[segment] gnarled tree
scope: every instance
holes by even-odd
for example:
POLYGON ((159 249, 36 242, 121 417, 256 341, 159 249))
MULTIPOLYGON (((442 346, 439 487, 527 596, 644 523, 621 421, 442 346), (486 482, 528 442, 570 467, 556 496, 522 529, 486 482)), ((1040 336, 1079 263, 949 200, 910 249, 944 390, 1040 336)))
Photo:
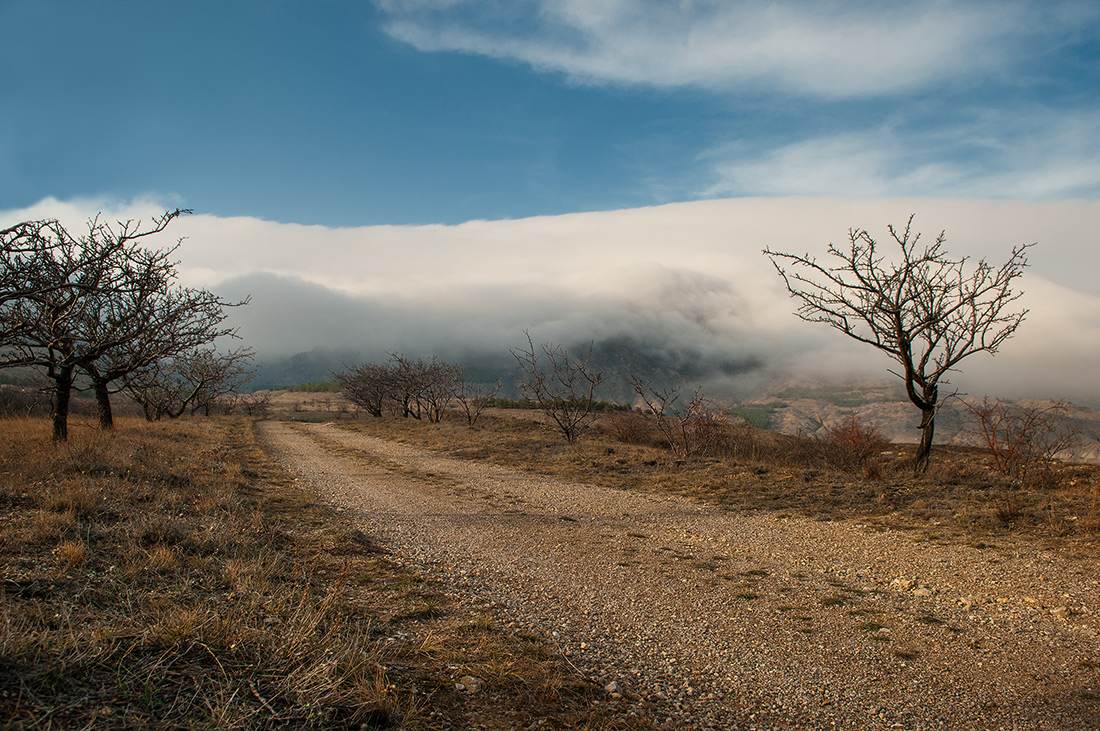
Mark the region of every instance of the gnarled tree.
POLYGON ((997 268, 982 259, 970 267, 968 257, 953 259, 942 249, 946 240, 944 231, 929 245, 920 245, 921 235, 912 230, 912 215, 902 231, 888 226, 898 260, 892 261, 865 229, 849 229, 848 247, 828 246, 832 265, 819 263, 814 257, 766 250, 791 295, 800 302, 797 314, 803 321, 823 323, 883 352, 900 364, 900 371, 891 371, 903 379, 909 400, 921 410, 921 439, 913 462, 917 474, 925 472, 929 464, 942 383, 946 383, 945 375, 965 358, 979 352, 993 353, 1016 331, 1027 311, 1012 307, 1022 294, 1011 287, 1027 265, 1026 251, 1032 244, 1016 245, 1005 263, 997 268))
POLYGON ((53 382, 54 439, 66 439, 69 396, 76 384, 90 381, 96 396, 102 428, 112 427, 110 394, 124 378, 141 370, 146 377, 160 360, 185 354, 235 332, 222 326, 225 307, 235 306, 206 291, 175 286, 175 263, 170 258, 176 247, 147 249, 142 240, 163 231, 173 219, 190 211, 174 210, 153 219, 148 227, 132 220, 111 225, 97 217, 88 223, 88 232, 74 237, 57 221, 30 221, 0 232, 0 366, 27 366, 37 368, 53 382))
POLYGON ((343 371, 334 371, 332 375, 341 385, 341 391, 345 398, 374 417, 381 418, 393 388, 391 370, 386 364, 367 363, 348 367, 343 371))
POLYGON ((175 210, 153 220, 152 225, 144 229, 140 222, 129 221, 113 227, 97 219, 90 221, 87 233, 75 238, 56 221, 31 221, 2 233, 4 252, 0 262, 0 279, 5 291, 0 296, 0 331, 4 336, 0 353, 0 367, 28 366, 40 369, 53 383, 53 439, 66 440, 69 402, 79 368, 98 359, 131 337, 110 312, 120 300, 148 286, 134 279, 134 273, 150 266, 157 270, 163 269, 166 255, 148 252, 140 245, 140 240, 163 231, 169 223, 185 211, 175 210))
POLYGON ((235 329, 221 326, 226 317, 225 308, 245 303, 229 303, 206 290, 172 286, 173 267, 158 272, 145 265, 133 279, 134 285, 116 293, 106 301, 101 317, 88 320, 83 326, 88 333, 113 332, 113 337, 99 341, 110 345, 80 361, 80 367, 90 380, 94 391, 101 428, 110 429, 113 423, 110 394, 123 389, 125 381, 131 374, 147 370, 159 361, 188 352, 227 337, 236 337, 235 329))

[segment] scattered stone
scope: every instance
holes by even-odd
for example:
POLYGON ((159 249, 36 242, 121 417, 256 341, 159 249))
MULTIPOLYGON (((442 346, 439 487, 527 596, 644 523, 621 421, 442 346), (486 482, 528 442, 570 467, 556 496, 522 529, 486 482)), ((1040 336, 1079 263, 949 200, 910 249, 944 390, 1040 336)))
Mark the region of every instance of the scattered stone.
POLYGON ((455 689, 459 691, 463 691, 467 693, 472 694, 479 692, 481 688, 482 681, 472 676, 463 676, 455 685, 455 689))

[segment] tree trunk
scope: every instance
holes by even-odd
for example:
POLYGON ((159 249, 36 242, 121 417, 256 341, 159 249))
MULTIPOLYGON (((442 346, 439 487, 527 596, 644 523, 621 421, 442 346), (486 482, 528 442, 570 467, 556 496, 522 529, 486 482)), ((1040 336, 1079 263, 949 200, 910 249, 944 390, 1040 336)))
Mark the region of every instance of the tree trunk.
POLYGON ((109 430, 113 429, 113 416, 107 382, 97 379, 94 384, 94 390, 97 403, 97 409, 100 428, 104 430, 109 430))
POLYGON ((927 409, 922 409, 921 432, 921 438, 914 461, 914 470, 916 475, 921 475, 927 472, 930 462, 931 450, 934 436, 936 408, 934 407, 927 409))
POLYGON ((53 423, 52 438, 55 442, 67 441, 67 424, 72 386, 73 386, 73 367, 69 366, 60 368, 52 377, 55 383, 55 394, 52 418, 53 423))

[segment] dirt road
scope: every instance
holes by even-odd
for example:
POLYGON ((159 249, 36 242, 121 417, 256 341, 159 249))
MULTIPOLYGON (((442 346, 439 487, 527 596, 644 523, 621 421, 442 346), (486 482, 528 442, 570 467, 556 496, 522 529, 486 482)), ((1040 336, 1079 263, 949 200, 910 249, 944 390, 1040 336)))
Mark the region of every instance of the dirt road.
POLYGON ((755 513, 732 512, 674 497, 662 498, 588 486, 435 455, 327 425, 260 423, 261 439, 269 453, 329 501, 349 511, 379 541, 455 590, 492 606, 503 622, 513 622, 555 640, 573 663, 604 683, 616 682, 625 696, 646 698, 677 724, 690 728, 1100 729, 1100 580, 1097 566, 1030 548, 996 550, 928 542, 906 533, 875 531, 859 525, 755 513))

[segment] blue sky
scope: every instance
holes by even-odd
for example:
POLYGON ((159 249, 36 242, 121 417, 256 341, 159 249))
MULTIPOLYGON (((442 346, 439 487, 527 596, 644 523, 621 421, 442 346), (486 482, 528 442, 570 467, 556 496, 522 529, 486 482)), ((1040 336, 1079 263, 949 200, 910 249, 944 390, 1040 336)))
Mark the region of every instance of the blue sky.
POLYGON ((761 2, 541 0, 199 0, 185 4, 141 1, 0 0, 0 85, 7 112, 0 116, 0 209, 25 208, 46 197, 129 200, 146 196, 208 214, 335 226, 442 223, 616 209, 720 197, 806 195, 977 197, 1046 200, 1098 197, 1100 188, 1100 4, 1093 2, 761 2))

